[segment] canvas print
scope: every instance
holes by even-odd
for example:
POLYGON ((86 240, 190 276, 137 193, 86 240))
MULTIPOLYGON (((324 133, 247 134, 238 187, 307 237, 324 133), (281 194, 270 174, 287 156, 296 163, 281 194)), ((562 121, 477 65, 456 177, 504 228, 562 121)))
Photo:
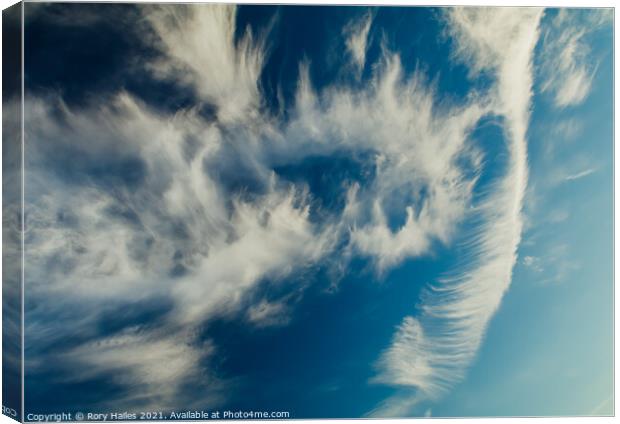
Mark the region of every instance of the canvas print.
POLYGON ((24 421, 86 421, 457 417, 613 415, 613 8, 467 7, 24 2, 3 11, 3 414, 24 421))

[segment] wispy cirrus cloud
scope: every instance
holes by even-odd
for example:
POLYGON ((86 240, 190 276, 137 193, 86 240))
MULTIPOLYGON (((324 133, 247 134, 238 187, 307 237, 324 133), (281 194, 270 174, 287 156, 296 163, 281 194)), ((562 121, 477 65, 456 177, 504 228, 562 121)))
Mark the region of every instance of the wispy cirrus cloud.
POLYGON ((238 120, 247 120, 248 116, 257 117, 257 110, 261 104, 260 91, 258 82, 267 54, 265 43, 265 34, 254 35, 248 27, 240 40, 235 42, 236 18, 237 9, 235 5, 170 5, 146 9, 144 14, 149 26, 145 29, 152 34, 152 42, 166 55, 149 65, 151 69, 158 77, 169 78, 190 86, 195 89, 200 99, 208 102, 217 108, 216 112, 220 122, 232 122, 238 120))
POLYGON ((570 274, 581 269, 582 265, 579 260, 570 259, 571 253, 570 245, 556 242, 554 243, 544 242, 539 244, 545 245, 544 252, 538 256, 526 255, 521 262, 526 269, 532 273, 534 281, 540 284, 560 284, 565 283, 570 274))
POLYGON ((602 9, 582 11, 575 9, 559 9, 553 19, 551 24, 542 37, 542 63, 541 70, 544 80, 541 90, 552 94, 555 106, 561 108, 578 105, 583 102, 590 93, 592 82, 597 70, 597 59, 591 56, 591 52, 589 44, 589 35, 612 22, 613 11, 609 9, 602 9))
POLYGON ((370 30, 373 19, 373 15, 370 11, 357 20, 349 23, 343 30, 343 34, 345 37, 345 45, 350 56, 352 63, 356 69, 358 74, 361 74, 366 63, 366 55, 368 47, 370 30))
POLYGON ((230 389, 229 385, 210 373, 202 364, 214 355, 215 349, 210 341, 200 341, 190 334, 186 334, 182 331, 173 332, 145 330, 138 327, 130 327, 117 334, 83 344, 64 353, 65 360, 70 361, 80 369, 69 378, 77 380, 111 375, 114 383, 123 387, 123 397, 119 399, 104 399, 102 403, 109 408, 120 407, 135 410, 141 408, 164 410, 168 411, 178 409, 179 393, 188 388, 200 389, 203 394, 200 400, 188 396, 185 403, 189 407, 197 408, 206 403, 219 405, 225 397, 225 390, 230 389))
MULTIPOLYGON (((259 116, 260 90, 257 81, 265 52, 261 41, 255 42, 248 32, 239 44, 232 38, 235 28, 235 8, 216 6, 143 8, 152 42, 163 54, 147 66, 158 77, 174 80, 195 90, 199 100, 216 106, 215 120, 202 118, 197 108, 181 109, 172 114, 155 111, 134 96, 120 91, 108 101, 73 109, 57 96, 27 98, 29 123, 28 192, 30 289, 33 298, 63 297, 61 309, 83 315, 62 318, 81 327, 88 344, 63 353, 51 352, 44 357, 59 360, 74 359, 76 380, 126 370, 122 384, 142 393, 141 405, 172 402, 178 391, 174 381, 194 372, 198 359, 209 355, 188 336, 187 326, 197 328, 212 317, 243 311, 245 296, 266 278, 281 283, 293 270, 317 264, 331 250, 338 238, 353 230, 351 250, 377 259, 378 268, 390 267, 408 256, 423 254, 431 238, 447 239, 466 202, 470 185, 453 163, 464 154, 462 133, 481 115, 478 107, 448 121, 454 125, 441 125, 432 112, 433 100, 420 75, 406 80, 397 56, 387 53, 371 87, 362 92, 340 87, 317 93, 312 89, 307 73, 302 73, 292 121, 274 124, 272 116, 259 116), (310 222, 311 194, 303 184, 295 184, 274 173, 273 167, 317 154, 328 156, 338 151, 367 152, 378 176, 373 186, 363 188, 350 200, 343 218, 337 214, 320 223, 310 222), (156 328, 142 328, 138 334, 97 335, 98 309, 77 307, 105 302, 122 307, 129 299, 146 301, 162 297, 172 304, 156 328), (421 186, 432 186, 432 195, 407 222, 425 232, 415 235, 411 228, 390 230, 384 212, 404 192, 411 203, 421 186), (166 334, 171 343, 159 349, 174 356, 176 372, 162 373, 157 377, 141 372, 167 359, 149 354, 159 334, 166 334), (418 137, 413 138, 407 128, 413 110, 425 112, 417 117, 418 137), (231 171, 242 168, 248 179, 236 187, 231 171), (136 356, 119 355, 109 350, 110 340, 120 340, 115 349, 136 352, 136 356), (403 174, 416 171, 415 181, 400 182, 403 174), (373 245, 378 230, 384 240, 377 250, 373 245), (399 135, 390 145, 383 142, 388 133, 399 135), (374 204, 374 216, 365 216, 363 209, 374 204), (401 240, 396 250, 389 243, 395 236, 401 240), (406 241, 405 231, 417 237, 406 241), (424 157, 436 159, 435 163, 423 162, 424 157)), ((287 308, 280 303, 263 301, 246 309, 249 321, 258 326, 286 321, 287 308)), ((66 333, 50 329, 44 316, 58 312, 39 310, 29 323, 30 334, 37 334, 36 345, 53 344, 66 333)), ((343 196, 356 185, 351 181, 343 196)))
POLYGON ((574 174, 567 175, 565 178, 566 181, 571 181, 583 178, 597 171, 593 168, 589 168, 574 174))
MULTIPOLYGON (((297 267, 312 264, 329 250, 329 227, 319 228, 309 221, 308 191, 282 180, 253 157, 252 140, 257 131, 271 131, 269 122, 255 124, 260 101, 258 81, 264 49, 248 32, 239 44, 234 39, 236 8, 227 6, 171 7, 144 7, 139 9, 146 19, 139 21, 146 41, 163 54, 144 65, 157 76, 194 89, 199 104, 170 113, 157 112, 126 91, 114 94, 109 102, 93 102, 79 109, 70 108, 56 95, 28 98, 26 104, 29 119, 28 192, 30 285, 32 298, 63 298, 57 305, 68 313, 40 308, 28 323, 36 347, 49 345, 76 332, 62 330, 77 325, 87 343, 68 352, 49 351, 40 357, 55 363, 72 359, 75 381, 123 372, 123 380, 115 382, 141 395, 139 400, 124 392, 104 402, 120 402, 132 409, 152 405, 172 405, 184 391, 178 383, 190 375, 200 375, 212 350, 204 348, 194 334, 203 322, 217 314, 230 314, 244 309, 245 295, 267 276, 279 281, 297 267), (100 303, 121 308, 129 302, 155 302, 163 297, 169 305, 157 322, 128 335, 123 332, 132 320, 120 324, 120 335, 96 334, 101 308, 82 308, 100 303), (243 185, 237 188, 224 173, 244 167, 255 189, 249 196, 243 185), (217 109, 215 121, 200 116, 199 108, 204 101, 217 109), (164 362, 175 364, 165 372, 151 373, 164 362), (235 154, 238 142, 248 147, 235 154), (122 340, 110 350, 109 340, 122 340), (46 321, 47 315, 57 317, 56 322, 46 321)), ((252 310, 250 317, 256 325, 273 321, 274 314, 252 310)), ((195 392, 217 391, 211 382, 196 380, 195 392)), ((214 406, 223 398, 208 397, 214 406)))
MULTIPOLYGON (((141 404, 172 403, 185 392, 175 381, 197 373, 211 374, 205 364, 217 347, 213 340, 201 340, 198 331, 216 317, 239 315, 255 326, 285 325, 291 312, 286 298, 246 300, 262 282, 281 287, 290 283, 295 272, 333 262, 346 265, 353 256, 367 258, 380 276, 407 260, 430 254, 436 242, 450 247, 459 238, 458 225, 472 221, 479 223, 469 235, 467 263, 426 292, 417 318, 406 316, 382 358, 378 382, 418 389, 425 397, 436 398, 461 379, 478 349, 488 323, 509 284, 521 229, 520 207, 527 179, 525 144, 531 84, 530 56, 537 37, 539 9, 453 9, 445 17, 457 42, 455 57, 470 66, 472 79, 482 72, 493 74, 495 81, 488 93, 473 93, 460 103, 445 102, 423 72, 406 73, 398 53, 384 48, 368 82, 361 87, 333 82, 318 90, 312 85, 308 63, 301 63, 297 91, 286 120, 265 110, 259 79, 268 54, 266 39, 247 30, 236 40, 236 8, 222 5, 141 6, 140 28, 147 44, 159 54, 143 64, 153 77, 191 89, 197 104, 171 112, 158 111, 123 90, 104 103, 93 99, 89 105, 74 110, 55 95, 28 98, 29 134, 28 177, 29 265, 33 296, 62 298, 61 308, 78 314, 103 300, 120 308, 128 299, 148 301, 165 298, 167 307, 152 325, 139 328, 128 318, 114 334, 96 334, 97 308, 89 308, 83 317, 65 315, 62 322, 80 322, 83 339, 69 350, 47 354, 77 364, 76 379, 127 371, 118 383, 141 394, 141 404), (481 117, 501 114, 510 160, 505 173, 481 204, 472 204, 472 195, 483 166, 483 153, 468 139, 481 117), (347 156, 360 170, 346 175, 337 185, 341 208, 323 208, 307 183, 291 179, 277 169, 297 166, 307 158, 339 156, 347 156), (212 116, 204 117, 199 110, 206 104, 214 109, 212 116), (170 369, 154 371, 158 363, 171 361, 170 369)), ((344 31, 357 71, 365 66, 367 42, 373 16, 368 15, 344 31)), ((30 326, 38 345, 52 344, 65 334, 40 311, 30 326)), ((420 399, 407 394, 386 400, 390 415, 400 415, 420 399)), ((220 388, 208 378, 203 386, 196 380, 194 393, 220 388)))
POLYGON ((564 184, 570 183, 595 174, 600 171, 601 165, 595 162, 586 154, 581 154, 565 159, 561 164, 550 168, 547 172, 546 179, 539 189, 540 190, 549 190, 564 184))
POLYGON ((306 71, 302 71, 296 105, 296 117, 288 126, 282 153, 291 148, 291 155, 328 155, 339 151, 350 152, 366 152, 371 153, 373 180, 365 183, 352 182, 347 189, 347 200, 341 222, 350 233, 350 250, 374 260, 379 273, 400 263, 405 259, 426 254, 433 239, 448 243, 466 208, 477 177, 475 171, 480 164, 480 153, 472 146, 466 144, 466 136, 486 110, 486 105, 472 102, 462 106, 438 106, 432 90, 426 83, 423 75, 418 73, 408 77, 404 77, 399 55, 385 51, 371 84, 363 90, 344 87, 329 88, 319 94, 313 90, 306 71), (388 212, 396 209, 403 219, 398 226, 388 220, 388 212))
POLYGON ((260 327, 287 325, 289 318, 288 306, 283 302, 270 302, 266 300, 262 300, 248 309, 247 317, 248 321, 260 327))
POLYGON ((375 381, 393 384, 412 391, 408 396, 407 391, 387 400, 371 413, 375 415, 407 416, 417 403, 426 399, 437 399, 455 384, 462 380, 482 341, 489 321, 497 309, 510 283, 523 224, 521 214, 522 202, 527 181, 526 131, 528 124, 530 96, 532 83, 531 67, 532 53, 538 39, 538 24, 543 11, 539 9, 477 8, 449 9, 446 15, 450 30, 457 43, 456 57, 470 65, 472 78, 481 72, 489 72, 496 78, 489 94, 495 112, 506 117, 504 131, 510 157, 505 175, 497 181, 488 196, 474 211, 480 221, 465 239, 470 256, 451 274, 427 289, 419 306, 420 317, 406 317, 379 362, 380 372, 375 381))

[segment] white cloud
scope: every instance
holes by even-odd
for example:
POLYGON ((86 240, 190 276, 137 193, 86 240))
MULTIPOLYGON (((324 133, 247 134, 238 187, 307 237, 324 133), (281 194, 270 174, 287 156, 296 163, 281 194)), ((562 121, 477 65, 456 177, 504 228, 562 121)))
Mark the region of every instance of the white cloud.
POLYGON ((283 145, 274 146, 279 155, 289 155, 297 159, 306 155, 328 155, 339 152, 367 152, 373 155, 374 180, 363 185, 351 184, 342 224, 350 229, 351 247, 361 254, 373 258, 380 273, 407 258, 428 254, 432 239, 447 243, 451 240, 456 225, 462 218, 467 208, 481 161, 480 153, 466 143, 468 135, 478 121, 488 110, 486 105, 473 101, 460 106, 440 104, 420 72, 405 78, 398 55, 385 51, 371 82, 361 90, 344 87, 329 88, 319 94, 313 90, 306 71, 302 71, 297 98, 296 118, 289 125, 282 140, 283 145), (401 217, 401 223, 389 225, 388 211, 398 211, 401 217), (474 174, 468 176, 466 168, 474 174))
POLYGON ((234 5, 196 4, 191 6, 171 5, 150 9, 146 16, 155 33, 155 40, 159 48, 169 57, 152 64, 153 73, 162 77, 176 79, 195 88, 201 99, 216 106, 218 119, 223 122, 230 122, 247 119, 248 115, 256 118, 260 100, 258 81, 266 55, 263 36, 255 37, 248 28, 241 40, 235 43, 236 17, 236 9, 234 5))
POLYGON ((563 160, 560 165, 550 166, 546 170, 545 178, 538 191, 551 190, 561 185, 576 181, 594 174, 600 170, 600 166, 592 161, 592 159, 585 153, 580 155, 573 155, 563 160))
MULTIPOLYGON (((271 171, 263 182, 260 169, 257 178, 265 184, 263 193, 247 198, 240 193, 229 194, 221 183, 205 171, 204 165, 215 162, 230 169, 239 158, 226 159, 225 140, 217 127, 203 121, 192 111, 181 111, 172 116, 159 115, 129 95, 121 93, 110 105, 86 107, 76 112, 63 106, 55 107, 53 100, 28 98, 29 133, 28 178, 28 237, 29 291, 31 298, 62 299, 58 307, 77 314, 70 324, 90 328, 97 323, 98 308, 92 309, 84 318, 82 305, 100 304, 121 305, 129 299, 133 301, 163 297, 173 302, 172 310, 157 330, 172 339, 167 346, 141 333, 110 352, 97 342, 73 353, 93 373, 101 374, 127 368, 120 383, 143 394, 135 402, 174 406, 174 397, 182 387, 177 384, 185 374, 194 372, 198 362, 209 351, 187 347, 189 330, 218 314, 235 313, 244 307, 243 296, 268 276, 278 283, 296 269, 314 264, 330 250, 334 235, 328 224, 319 228, 309 221, 309 198, 306 190, 281 181, 271 171), (80 176, 88 176, 88 169, 100 167, 99 161, 122 163, 129 158, 139 158, 130 166, 142 169, 139 184, 129 187, 122 181, 113 179, 111 186, 101 185, 106 176, 82 180, 63 177, 53 150, 70 157, 80 176), (164 357, 152 357, 152 348, 174 357, 174 367, 155 375, 149 369, 169 360, 164 357)), ((72 330, 57 330, 58 322, 38 322, 29 334, 40 334, 39 343, 48 343, 72 330)), ((276 317, 275 304, 270 312, 254 309, 247 312, 256 325, 272 325, 276 317)), ((62 362, 74 357, 62 353, 62 362)))
POLYGON ((248 321, 259 327, 278 326, 287 324, 289 320, 289 313, 287 305, 283 302, 270 302, 262 299, 258 304, 251 306, 248 310, 247 317, 248 321))
MULTIPOLYGON (((235 43, 235 7, 215 5, 145 7, 147 32, 163 56, 146 65, 157 75, 192 88, 199 99, 217 107, 216 119, 204 120, 193 107, 170 114, 154 111, 127 93, 119 93, 110 103, 73 110, 57 99, 28 99, 29 133, 29 275, 33 296, 57 296, 69 305, 164 297, 173 304, 159 328, 142 332, 134 329, 76 348, 71 354, 99 374, 116 369, 128 369, 123 385, 147 388, 145 402, 163 398, 171 402, 181 389, 173 383, 193 371, 212 348, 196 347, 192 332, 215 316, 240 313, 257 326, 281 322, 287 309, 277 301, 245 305, 244 298, 262 282, 284 285, 288 277, 327 258, 343 262, 356 255, 370 258, 379 274, 408 259, 430 254, 433 243, 452 244, 457 226, 469 218, 484 222, 471 236, 471 265, 426 291, 420 318, 406 317, 384 355, 378 381, 417 389, 427 397, 436 397, 461 378, 476 352, 488 323, 509 284, 522 225, 520 211, 527 178, 525 141, 531 84, 530 57, 537 35, 538 9, 452 9, 446 16, 459 45, 455 56, 469 64, 473 73, 490 72, 498 79, 489 93, 473 93, 459 105, 443 102, 421 72, 405 75, 398 54, 384 50, 369 82, 361 89, 335 83, 319 92, 312 87, 307 65, 303 63, 290 121, 281 122, 261 109, 262 97, 258 81, 266 53, 264 42, 247 32, 235 43), (272 171, 278 165, 295 165, 307 157, 340 154, 364 163, 364 173, 342 181, 343 211, 326 211, 324 220, 312 219, 313 195, 304 183, 293 183, 272 171), (472 206, 472 193, 482 165, 482 155, 467 139, 480 119, 490 114, 504 115, 510 162, 506 173, 483 204, 472 206), (110 166, 102 160, 129 165, 111 180, 87 177, 110 166), (59 156, 73 158, 65 167, 79 176, 58 174, 59 156), (231 175, 247 177, 252 186, 231 187, 231 175), (173 361, 169 370, 152 371, 152 363, 173 361), (341 258, 333 258, 334 246, 347 239, 341 258)), ((370 20, 355 31, 354 52, 365 51, 370 20)), ((406 396, 385 400, 394 413, 419 402, 406 396)), ((43 322, 38 333, 52 337, 43 322)), ((88 327, 96 317, 81 322, 88 327)))
MULTIPOLYGON (((415 404, 415 399, 437 399, 456 383, 462 380, 482 341, 489 322, 509 285, 523 226, 521 214, 522 201, 527 183, 527 165, 525 136, 528 123, 531 86, 531 56, 538 37, 538 24, 542 11, 534 8, 456 8, 446 12, 451 32, 457 42, 456 57, 470 65, 472 78, 480 72, 490 72, 497 80, 490 94, 494 110, 506 118, 505 131, 510 157, 506 174, 495 183, 494 189, 484 202, 475 209, 482 223, 465 239, 472 255, 465 261, 464 269, 456 269, 453 274, 426 290, 420 306, 421 315, 417 318, 407 317, 398 329, 392 344, 384 353, 380 362, 381 370, 376 380, 417 389, 409 403, 415 404)), ((375 415, 382 415, 395 410, 389 408, 376 410, 375 415)))
POLYGON ((526 268, 534 273, 530 277, 535 282, 539 284, 559 284, 566 283, 568 277, 573 273, 581 268, 581 263, 570 256, 570 245, 554 242, 550 243, 547 239, 536 244, 541 249, 537 256, 527 255, 523 258, 522 263, 526 268))
POLYGON ((179 409, 177 393, 184 386, 188 387, 193 385, 202 388, 205 394, 198 404, 191 399, 185 400, 184 407, 198 407, 207 401, 212 405, 222 401, 225 385, 215 377, 207 373, 200 363, 214 354, 214 348, 210 342, 198 342, 193 340, 191 335, 180 333, 169 334, 137 328, 129 328, 119 334, 94 341, 65 352, 65 360, 72 362, 74 366, 81 365, 69 376, 71 380, 83 381, 95 377, 112 375, 115 383, 123 386, 128 391, 121 398, 104 399, 109 408, 120 408, 133 412, 142 411, 149 408, 163 411, 179 409))
POLYGON ((526 267, 538 273, 542 272, 544 269, 540 266, 541 259, 537 257, 527 255, 529 256, 523 256, 522 264, 526 267))
POLYGON ((440 390, 439 380, 436 374, 433 356, 428 354, 431 347, 432 340, 427 337, 419 321, 413 317, 407 316, 398 328, 391 345, 381 358, 380 365, 384 372, 377 377, 374 381, 401 386, 410 386, 423 388, 425 391, 432 392, 440 390))
POLYGON ((368 12, 358 20, 350 22, 343 30, 343 34, 346 38, 345 43, 348 52, 351 58, 353 64, 357 71, 358 75, 363 71, 366 61, 366 56, 368 45, 369 34, 373 19, 372 13, 368 12))
POLYGON ((531 256, 526 256, 523 258, 523 262, 525 266, 532 266, 534 263, 536 258, 535 258, 531 256))
POLYGON ((583 178, 597 171, 593 168, 589 168, 579 172, 565 176, 565 180, 567 181, 571 181, 583 178))
POLYGON ((409 391, 404 391, 403 393, 399 393, 389 397, 379 403, 377 407, 365 415, 371 418, 382 418, 391 417, 410 418, 414 415, 412 411, 419 406, 421 399, 413 394, 409 391))
POLYGON ((295 198, 295 192, 283 195, 276 193, 268 197, 257 205, 237 203, 231 223, 235 231, 236 239, 206 256, 193 273, 186 278, 180 279, 172 291, 180 307, 178 310, 181 321, 190 323, 217 312, 225 311, 238 304, 242 295, 264 278, 271 277, 280 280, 297 268, 314 264, 331 250, 331 246, 335 240, 329 226, 325 227, 319 235, 308 221, 309 208, 301 198, 303 207, 297 209, 295 202, 301 200, 295 198), (236 258, 243 263, 230 260, 236 258))
POLYGON ((560 108, 577 105, 583 102, 590 93, 592 82, 598 66, 596 59, 592 57, 588 40, 589 34, 610 23, 614 12, 610 9, 586 11, 587 15, 583 17, 583 11, 576 9, 559 9, 551 24, 543 35, 541 72, 544 80, 541 91, 553 93, 555 105, 560 108))

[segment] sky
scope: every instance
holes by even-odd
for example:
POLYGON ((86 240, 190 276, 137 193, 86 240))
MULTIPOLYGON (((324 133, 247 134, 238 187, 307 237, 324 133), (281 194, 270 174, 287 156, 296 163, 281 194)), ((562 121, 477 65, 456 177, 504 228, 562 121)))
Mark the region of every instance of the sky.
POLYGON ((593 9, 78 4, 25 3, 25 413, 212 410, 289 411, 291 418, 613 415, 612 342, 613 10, 593 9))

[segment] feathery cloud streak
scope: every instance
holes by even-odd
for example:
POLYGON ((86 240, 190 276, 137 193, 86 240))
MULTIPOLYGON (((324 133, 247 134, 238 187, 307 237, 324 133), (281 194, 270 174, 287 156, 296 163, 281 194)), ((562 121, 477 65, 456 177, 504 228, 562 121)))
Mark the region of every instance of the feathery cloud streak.
POLYGON ((543 59, 541 71, 545 76, 541 91, 552 93, 555 106, 559 108, 578 105, 586 99, 591 89, 593 79, 599 63, 591 57, 588 36, 601 28, 611 24, 613 20, 613 11, 609 9, 601 9, 589 11, 584 16, 579 10, 560 9, 542 38, 543 59))
POLYGON ((373 16, 369 11, 363 17, 356 21, 351 22, 343 29, 343 34, 346 38, 345 41, 345 45, 351 58, 353 64, 359 75, 363 71, 366 61, 366 55, 368 47, 368 41, 370 29, 372 24, 373 16))
POLYGON ((497 309, 510 282, 522 228, 521 207, 527 181, 526 131, 528 123, 530 94, 532 83, 531 68, 532 52, 536 44, 541 9, 480 9, 469 8, 448 10, 446 18, 450 25, 451 33, 457 42, 456 56, 469 65, 473 76, 481 72, 491 72, 497 81, 489 94, 495 112, 506 117, 504 130, 510 158, 506 173, 495 185, 485 200, 475 208, 475 218, 481 223, 467 236, 466 243, 471 256, 464 261, 463 267, 428 289, 422 298, 419 318, 407 317, 398 329, 392 345, 386 350, 380 361, 381 371, 375 381, 416 388, 417 394, 398 396, 387 400, 374 411, 375 415, 405 416, 416 403, 423 399, 436 399, 463 378, 481 343, 489 320, 497 309))

